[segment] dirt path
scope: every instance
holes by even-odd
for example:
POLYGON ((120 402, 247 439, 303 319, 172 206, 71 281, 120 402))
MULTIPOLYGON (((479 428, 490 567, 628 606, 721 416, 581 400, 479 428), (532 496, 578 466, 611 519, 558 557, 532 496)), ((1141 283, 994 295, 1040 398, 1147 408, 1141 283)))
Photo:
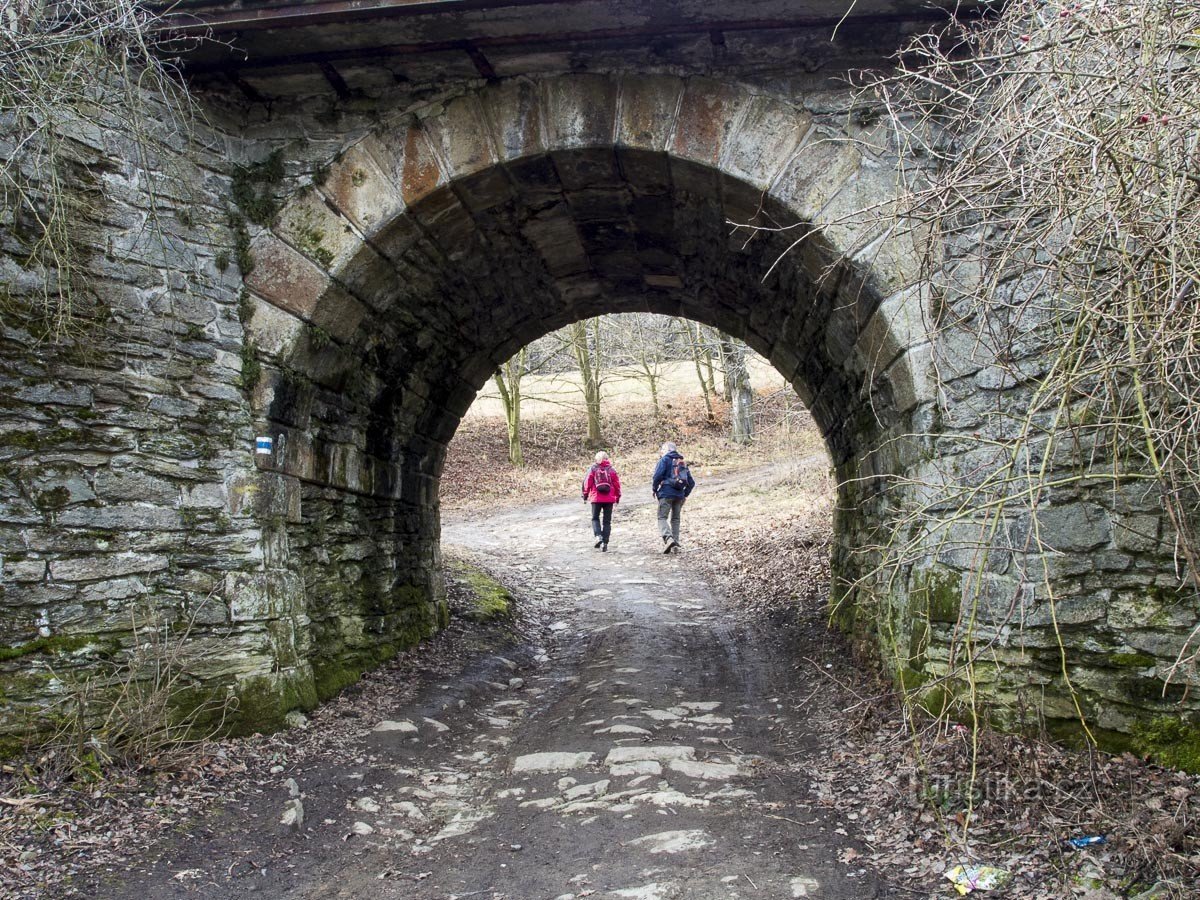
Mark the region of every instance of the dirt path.
POLYGON ((282 788, 221 817, 167 853, 152 869, 102 897, 300 897, 508 898, 519 900, 582 898, 864 898, 910 896, 874 881, 871 873, 839 860, 864 849, 847 823, 813 802, 803 763, 827 751, 805 723, 815 684, 797 668, 798 653, 826 653, 816 632, 798 649, 795 634, 746 622, 693 571, 688 554, 663 556, 641 513, 619 508, 609 553, 593 550, 585 507, 577 503, 529 507, 446 525, 446 546, 465 548, 540 595, 553 614, 545 644, 505 658, 484 655, 460 684, 427 684, 413 704, 378 711, 396 730, 371 730, 358 755, 279 775, 294 779, 304 802, 307 823, 298 834, 275 824, 288 793, 282 788))

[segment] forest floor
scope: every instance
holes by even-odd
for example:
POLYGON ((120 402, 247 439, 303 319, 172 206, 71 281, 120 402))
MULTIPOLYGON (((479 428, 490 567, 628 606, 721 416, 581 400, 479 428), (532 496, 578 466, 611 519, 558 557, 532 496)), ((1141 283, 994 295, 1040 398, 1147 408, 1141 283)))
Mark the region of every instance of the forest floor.
POLYGON ((0 772, 0 897, 374 897, 563 900, 567 898, 889 898, 958 896, 947 875, 956 866, 990 865, 1008 874, 1005 886, 980 895, 1016 898, 1193 898, 1200 895, 1200 779, 1124 757, 1094 755, 915 715, 825 621, 833 487, 818 437, 781 413, 750 452, 731 446, 690 407, 670 423, 650 423, 636 411, 610 425, 610 446, 626 485, 608 554, 594 550, 577 483, 590 455, 577 450, 580 423, 545 423, 528 446, 532 477, 513 476, 504 464, 503 423, 465 425, 447 464, 444 534, 455 619, 447 631, 374 672, 286 733, 207 743, 172 770, 104 771, 51 783, 36 762, 0 772), (664 556, 655 533, 647 479, 659 439, 674 438, 695 463, 700 486, 684 508, 683 554, 664 556), (479 614, 480 571, 506 586, 511 610, 493 619, 479 614), (278 824, 293 800, 305 811, 301 828, 278 824), (1073 850, 1064 839, 1102 835, 1104 843, 1073 850))

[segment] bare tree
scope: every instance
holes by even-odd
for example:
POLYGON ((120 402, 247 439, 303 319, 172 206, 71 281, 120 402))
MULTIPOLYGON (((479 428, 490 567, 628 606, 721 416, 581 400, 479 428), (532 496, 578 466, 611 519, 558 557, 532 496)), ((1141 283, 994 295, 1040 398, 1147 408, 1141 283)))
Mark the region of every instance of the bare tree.
POLYGON ((715 369, 713 360, 719 346, 718 331, 710 326, 699 326, 698 330, 700 335, 701 353, 705 366, 705 371, 707 379, 707 391, 714 397, 718 396, 716 385, 715 369))
POLYGON ((704 401, 708 420, 712 423, 716 418, 712 403, 709 385, 705 378, 702 355, 701 342, 701 326, 686 319, 681 318, 676 321, 685 338, 695 369, 698 381, 704 401))
POLYGON ((27 322, 32 317, 48 337, 61 338, 76 330, 80 322, 73 298, 83 288, 81 230, 99 202, 99 191, 88 182, 89 142, 112 129, 132 138, 132 147, 149 181, 150 230, 160 239, 156 177, 161 177, 161 164, 148 165, 152 124, 165 112, 185 122, 193 105, 159 48, 168 37, 160 16, 138 0, 0 0, 0 118, 5 128, 0 147, 0 220, 10 238, 43 273, 41 297, 22 313, 27 322))
POLYGON ((632 377, 645 384, 650 394, 653 414, 656 421, 661 418, 659 387, 670 348, 669 335, 663 325, 669 326, 669 321, 658 315, 646 314, 624 314, 609 317, 612 337, 606 343, 611 347, 616 342, 619 346, 615 348, 620 357, 613 361, 629 363, 632 377))
POLYGON ((494 374, 493 379, 501 398, 507 425, 508 443, 508 457, 511 464, 518 467, 524 466, 520 432, 522 394, 521 390, 522 378, 527 369, 529 354, 529 347, 523 347, 520 352, 505 362, 494 374))
POLYGON ((577 321, 569 327, 571 346, 581 378, 587 419, 587 429, 586 446, 594 449, 603 446, 601 427, 601 388, 603 369, 601 334, 601 322, 599 318, 577 321))
POLYGON ((721 334, 722 355, 725 361, 725 384, 731 398, 732 407, 731 420, 731 439, 736 443, 750 443, 753 438, 753 422, 752 409, 753 393, 746 361, 747 347, 743 342, 726 334, 721 334))

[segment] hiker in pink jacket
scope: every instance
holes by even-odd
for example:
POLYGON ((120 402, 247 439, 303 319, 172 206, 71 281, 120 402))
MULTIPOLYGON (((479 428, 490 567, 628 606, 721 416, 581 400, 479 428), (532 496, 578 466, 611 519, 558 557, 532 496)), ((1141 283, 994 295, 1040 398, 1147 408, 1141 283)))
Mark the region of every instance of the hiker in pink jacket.
POLYGON ((618 474, 612 466, 607 453, 600 451, 595 455, 595 464, 590 467, 583 481, 582 488, 583 501, 591 503, 591 515, 593 531, 596 541, 594 546, 603 552, 607 551, 611 528, 612 510, 620 500, 621 490, 618 474))

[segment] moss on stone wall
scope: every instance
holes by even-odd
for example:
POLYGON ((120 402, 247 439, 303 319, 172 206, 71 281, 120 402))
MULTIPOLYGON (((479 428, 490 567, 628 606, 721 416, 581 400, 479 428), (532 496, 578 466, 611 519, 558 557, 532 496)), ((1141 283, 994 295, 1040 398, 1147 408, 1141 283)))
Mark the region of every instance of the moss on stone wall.
POLYGON ((465 615, 473 621, 487 622, 510 617, 512 613, 513 596, 502 584, 480 569, 469 564, 460 562, 454 565, 453 576, 469 591, 469 605, 465 615))
POLYGON ((0 647, 0 662, 12 660, 35 654, 43 654, 50 655, 77 651, 90 646, 103 655, 109 655, 116 650, 115 640, 106 640, 94 635, 57 635, 59 636, 42 637, 14 647, 0 647))
POLYGON ((960 574, 952 570, 944 568, 929 569, 914 578, 914 591, 923 593, 928 603, 928 617, 931 622, 957 622, 960 615, 962 602, 962 578, 960 574))
POLYGON ((1200 727, 1188 724, 1176 716, 1161 716, 1141 723, 1134 727, 1132 734, 1134 748, 1161 764, 1193 773, 1200 773, 1200 727))
POLYGON ((286 714, 294 710, 310 711, 318 704, 318 694, 314 678, 304 671, 270 676, 257 676, 242 680, 235 692, 237 702, 229 718, 229 734, 244 735, 254 733, 269 733, 284 728, 286 714))
POLYGON ((1148 654, 1137 652, 1130 653, 1118 653, 1112 654, 1107 657, 1107 661, 1113 666, 1125 668, 1147 668, 1157 665, 1157 660, 1148 654))
POLYGON ((279 208, 275 195, 275 190, 283 180, 285 173, 281 150, 276 150, 261 161, 243 166, 234 166, 231 178, 231 191, 234 202, 249 221, 264 227, 269 226, 273 221, 279 208))

